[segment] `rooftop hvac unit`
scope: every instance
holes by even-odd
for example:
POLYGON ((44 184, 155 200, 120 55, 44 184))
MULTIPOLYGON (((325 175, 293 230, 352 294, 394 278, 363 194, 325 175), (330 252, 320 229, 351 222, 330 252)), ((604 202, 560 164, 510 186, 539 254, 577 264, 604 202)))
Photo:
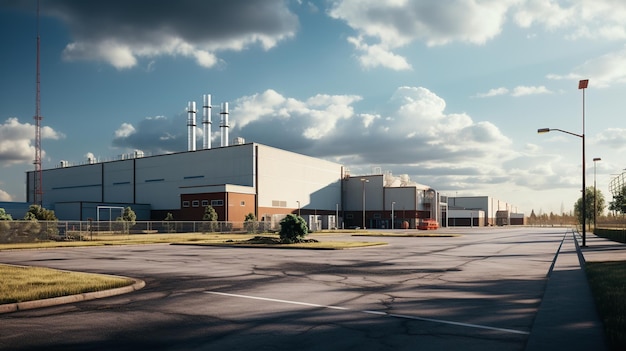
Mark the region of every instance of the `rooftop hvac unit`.
POLYGON ((233 139, 233 145, 241 145, 245 144, 245 139, 241 137, 237 137, 233 139))

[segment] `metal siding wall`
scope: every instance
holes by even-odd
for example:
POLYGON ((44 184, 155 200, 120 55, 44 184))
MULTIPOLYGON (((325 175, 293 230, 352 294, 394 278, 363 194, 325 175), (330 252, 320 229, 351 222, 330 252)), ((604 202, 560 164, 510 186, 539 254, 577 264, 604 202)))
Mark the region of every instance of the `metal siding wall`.
POLYGON ((327 161, 258 144, 258 173, 259 185, 258 207, 272 207, 272 200, 287 201, 285 210, 297 208, 297 201, 300 201, 300 207, 321 210, 335 210, 337 204, 341 205, 341 186, 340 182, 342 169, 342 165, 327 161))
MULTIPOLYGON (((362 211, 363 207, 363 187, 361 179, 362 178, 370 180, 365 185, 365 203, 366 211, 379 211, 384 208, 383 199, 384 198, 383 175, 377 175, 373 176, 352 177, 345 181, 344 180, 345 199, 346 203, 344 209, 347 211, 362 211)), ((414 203, 413 199, 410 203, 414 203)), ((411 194, 413 196, 412 191, 411 194)))
POLYGON ((104 202, 133 203, 133 188, 134 184, 133 173, 133 159, 107 163, 104 164, 104 202))
POLYGON ((391 202, 395 202, 394 207, 394 211, 411 209, 414 210, 415 206, 416 196, 414 187, 391 187, 383 189, 386 193, 385 206, 385 210, 391 211, 391 202))
POLYGON ((85 201, 101 201, 101 179, 102 175, 101 170, 102 164, 92 164, 88 165, 53 169, 43 171, 43 196, 45 204, 50 204, 58 202, 85 201))
POLYGON ((253 143, 231 147, 205 150, 146 158, 136 159, 136 189, 137 193, 136 203, 151 203, 154 210, 180 208, 180 199, 181 187, 185 187, 205 185, 232 184, 247 186, 253 186, 254 182, 253 153, 253 143))

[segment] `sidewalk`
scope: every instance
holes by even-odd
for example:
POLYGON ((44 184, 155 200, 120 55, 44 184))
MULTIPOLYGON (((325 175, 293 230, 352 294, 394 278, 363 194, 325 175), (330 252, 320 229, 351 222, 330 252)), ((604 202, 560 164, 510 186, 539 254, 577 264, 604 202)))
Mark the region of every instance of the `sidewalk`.
POLYGON ((565 236, 548 280, 545 293, 530 334, 526 347, 526 351, 559 350, 590 350, 603 351, 607 349, 602 323, 598 315, 588 283, 584 267, 585 261, 619 261, 626 260, 626 245, 598 237, 592 233, 588 233, 586 238, 587 248, 580 247, 581 237, 570 232, 565 236))

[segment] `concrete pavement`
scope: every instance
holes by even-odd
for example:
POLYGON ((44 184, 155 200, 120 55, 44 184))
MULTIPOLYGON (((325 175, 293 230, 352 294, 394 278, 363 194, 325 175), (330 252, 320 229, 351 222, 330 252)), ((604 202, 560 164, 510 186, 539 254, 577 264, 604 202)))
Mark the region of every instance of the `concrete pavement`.
MULTIPOLYGON (((519 338, 520 342, 515 349, 524 349, 528 351, 545 350, 607 350, 601 323, 594 305, 584 269, 584 262, 607 261, 626 261, 626 245, 600 238, 592 234, 587 234, 587 247, 580 248, 581 238, 570 231, 564 231, 551 241, 552 248, 548 250, 543 249, 543 256, 538 252, 534 252, 531 259, 524 261, 527 273, 541 267, 539 278, 533 281, 540 282, 534 287, 527 285, 521 286, 519 290, 527 292, 528 287, 531 287, 541 301, 537 313, 528 314, 526 321, 518 324, 527 327, 519 330, 531 331, 529 335, 519 338), (555 243, 560 243, 551 268, 547 280, 541 279, 544 275, 554 252, 555 243), (548 257, 547 261, 541 257, 548 257), (541 288, 544 283, 546 288, 541 288)), ((500 261, 496 260, 488 267, 483 267, 483 260, 475 260, 472 255, 468 255, 467 247, 472 248, 478 245, 492 245, 485 235, 484 239, 478 238, 474 241, 454 244, 451 240, 439 243, 432 241, 433 247, 417 249, 408 249, 404 250, 402 245, 398 245, 393 249, 394 255, 393 260, 388 262, 381 256, 382 252, 374 249, 370 254, 368 250, 359 251, 359 262, 377 262, 384 261, 386 269, 396 265, 404 269, 397 272, 401 273, 417 264, 421 267, 420 276, 420 286, 428 282, 428 275, 435 273, 442 275, 445 271, 446 279, 454 282, 470 273, 469 280, 473 281, 473 277, 480 276, 480 269, 496 270, 500 269, 508 270, 512 267, 511 260, 526 254, 525 243, 541 243, 544 237, 533 238, 525 237, 527 241, 520 241, 512 246, 507 240, 506 249, 500 261), (443 267, 456 267, 461 264, 465 269, 456 271, 436 269, 443 267), (434 258, 438 261, 417 261, 416 258, 422 256, 434 258), (468 257, 460 261, 447 259, 456 255, 460 252, 462 257, 468 257), (454 254, 447 254, 456 250, 462 250, 454 254), (402 256, 398 257, 398 252, 404 252, 402 256), (370 257, 361 257, 368 254, 374 255, 370 257), (446 252, 445 256, 441 256, 441 252, 446 252), (432 257, 432 253, 438 253, 432 257), (440 265, 435 264, 440 261, 440 265), (477 266, 472 266, 475 262, 477 266), (431 270, 426 270, 429 266, 431 270)), ((235 258, 229 264, 225 264, 224 257, 218 256, 219 250, 212 251, 206 258, 204 252, 195 254, 190 257, 202 257, 188 262, 181 266, 177 265, 172 266, 168 262, 183 262, 183 257, 188 260, 189 254, 168 256, 164 256, 166 262, 160 266, 154 266, 152 249, 146 257, 150 263, 148 272, 144 272, 139 276, 150 276, 149 272, 157 272, 160 278, 164 270, 174 270, 175 276, 180 275, 182 271, 186 274, 196 274, 190 265, 197 264, 203 268, 215 261, 223 263, 228 267, 237 262, 242 261, 235 258)), ((75 257, 66 253, 58 257, 52 254, 45 258, 38 256, 37 261, 41 260, 60 263, 67 262, 69 266, 74 266, 74 259, 85 257, 94 260, 92 251, 98 250, 75 250, 75 257)), ((325 281, 331 276, 342 276, 347 273, 342 271, 334 272, 331 266, 322 265, 324 275, 317 269, 312 269, 316 277, 323 280, 315 280, 312 286, 323 286, 325 281)), ((117 253, 108 251, 102 255, 95 254, 95 259, 100 265, 103 257, 121 257, 128 255, 126 251, 120 248, 117 253)), ((355 259, 349 251, 344 255, 336 253, 332 256, 339 259, 339 268, 352 267, 344 265, 346 259, 355 259)), ((493 307, 492 316, 503 312, 507 309, 496 308, 502 304, 495 303, 494 305, 481 305, 480 312, 487 314, 485 308, 493 307)), ((422 301, 419 311, 426 311, 424 303, 433 297, 426 294, 424 300, 406 298, 402 303, 407 304, 413 301, 422 301)), ((514 280, 498 280, 500 288, 511 289, 511 284, 514 280)), ((460 315, 451 314, 447 319, 454 321, 472 321, 460 315)), ((139 256, 139 260, 133 262, 142 263, 143 248, 134 250, 133 258, 139 256)), ((257 270, 263 268, 266 275, 275 265, 284 262, 279 259, 276 263, 267 267, 256 267, 257 270)), ((224 277, 235 276, 242 273, 238 271, 231 271, 223 272, 224 277)), ((383 276, 377 275, 373 278, 382 285, 386 286, 383 276)), ((309 266, 316 267, 311 265, 317 255, 312 255, 305 259, 309 266)), ((124 263, 117 259, 109 263, 120 263, 125 268, 129 263, 124 263)), ((366 270, 369 274, 377 271, 368 265, 366 270)), ((288 255, 286 262, 294 262, 295 258, 288 255)), ((137 282, 133 289, 140 288, 144 282, 137 282)), ((371 306, 373 302, 369 300, 362 302, 366 306, 371 306)), ((170 253, 170 249, 163 245, 162 251, 170 253)), ((481 250, 481 255, 489 255, 489 251, 481 250)), ((207 279, 206 284, 199 284, 209 286, 212 279, 207 279)), ((331 297, 328 304, 337 303, 331 297)), ((115 270, 115 264, 106 270, 115 270)), ((274 293, 268 293, 269 296, 281 296, 274 293)), ((476 316, 477 314, 468 313, 467 317, 476 316)), ((446 342, 451 338, 451 334, 447 334, 446 342)), ((501 272, 503 277, 507 276, 508 272, 501 272)), ((464 301, 459 296, 455 302, 464 301)), ((30 323, 31 319, 25 318, 25 323, 30 323)), ((489 291, 480 291, 486 293, 497 296, 489 291)), ((171 291, 185 290, 179 287, 171 291)), ((451 286, 451 294, 457 291, 451 286)), ((443 309, 444 313, 455 309, 443 309)), ((57 268, 67 269, 68 266, 61 266, 57 268)), ((197 289, 194 278, 193 289, 197 289)), ((20 318, 14 318, 12 322, 17 322, 20 318)), ((467 290, 460 290, 461 293, 468 293, 467 290)), ((406 294, 416 289, 408 289, 406 294)), ((440 296, 444 290, 438 290, 440 296)), ((154 290, 147 294, 156 294, 154 290)), ((429 341, 442 339, 424 339, 429 341)), ((158 279, 159 284, 162 284, 162 279, 158 279)), ((486 322, 487 325, 498 324, 486 322)), ((339 329, 337 333, 346 332, 339 329)), ((424 334, 419 336, 423 338, 427 338, 424 334)), ((453 294, 447 297, 453 297, 458 296, 453 294)), ((96 313, 103 309, 95 309, 96 313)), ((400 337, 408 337, 403 333, 400 337)), ((405 307, 410 311, 410 305, 405 307)), ((469 239, 472 234, 465 236, 469 239)), ((241 267, 245 271, 248 267, 241 267)), ((202 324, 202 328, 206 328, 206 325, 202 324)), ((469 292, 478 292, 469 289, 469 292)), ((397 305, 402 307, 398 300, 397 305)), ((514 345, 513 341, 508 347, 514 345)), ((474 300, 474 304, 480 301, 474 300)), ((162 290, 168 292, 167 288, 162 290)), ((365 294, 363 298, 370 295, 365 294)), ((467 350, 468 345, 464 344, 467 350)), ((141 315, 144 320, 145 315, 141 315)), ((491 345, 487 343, 483 345, 491 345)))
POLYGON ((588 233, 586 239, 587 247, 581 247, 582 239, 579 233, 568 232, 564 237, 549 277, 543 299, 533 325, 525 351, 562 350, 574 351, 579 350, 608 350, 603 330, 603 326, 598 314, 590 289, 584 269, 585 262, 612 261, 626 261, 626 245, 608 240, 597 236, 592 233, 588 233))

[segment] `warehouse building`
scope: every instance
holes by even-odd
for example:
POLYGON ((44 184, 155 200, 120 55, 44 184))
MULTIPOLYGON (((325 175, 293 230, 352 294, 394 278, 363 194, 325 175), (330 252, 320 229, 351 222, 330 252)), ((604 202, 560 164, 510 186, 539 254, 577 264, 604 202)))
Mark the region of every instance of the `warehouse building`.
MULTIPOLYGON (((101 162, 88 161, 83 164, 73 166, 64 161, 55 168, 43 170, 44 207, 54 210, 60 220, 114 220, 121 215, 124 207, 130 206, 135 212, 138 220, 162 220, 171 212, 175 220, 190 221, 202 220, 206 206, 210 205, 217 211, 219 221, 242 222, 247 214, 252 213, 261 221, 271 221, 274 226, 288 213, 300 214, 313 229, 361 227, 386 229, 395 228, 417 228, 420 219, 433 218, 445 227, 447 206, 435 189, 409 181, 406 175, 395 177, 390 173, 361 176, 353 176, 340 164, 255 143, 244 143, 230 146, 146 157, 139 153, 124 156, 115 161, 101 162)), ((27 198, 33 202, 34 172, 27 172, 27 198)))
POLYGON ((388 173, 363 176, 345 176, 343 183, 345 216, 344 223, 348 228, 371 228, 382 229, 417 228, 423 219, 435 219, 441 227, 446 227, 447 208, 446 197, 439 194, 435 189, 410 181, 407 175, 394 176, 388 171, 388 173))
MULTIPOLYGON (((111 208, 131 206, 140 220, 162 220, 168 212, 173 214, 175 220, 201 220, 206 206, 210 205, 218 212, 218 221, 242 221, 249 212, 261 220, 272 220, 274 216, 298 211, 320 215, 335 215, 337 207, 341 202, 341 180, 343 176, 343 166, 339 164, 255 143, 243 144, 147 157, 138 153, 114 161, 98 163, 94 162, 73 166, 64 163, 53 169, 43 170, 43 192, 44 206, 54 210, 59 219, 94 219, 107 216, 111 208)), ((27 199, 33 201, 34 172, 27 172, 27 199)))
POLYGON ((448 226, 488 226, 519 225, 523 225, 525 218, 523 213, 518 213, 514 210, 514 206, 504 201, 499 200, 489 196, 464 196, 460 197, 456 196, 447 198, 449 207, 448 214, 448 226))

